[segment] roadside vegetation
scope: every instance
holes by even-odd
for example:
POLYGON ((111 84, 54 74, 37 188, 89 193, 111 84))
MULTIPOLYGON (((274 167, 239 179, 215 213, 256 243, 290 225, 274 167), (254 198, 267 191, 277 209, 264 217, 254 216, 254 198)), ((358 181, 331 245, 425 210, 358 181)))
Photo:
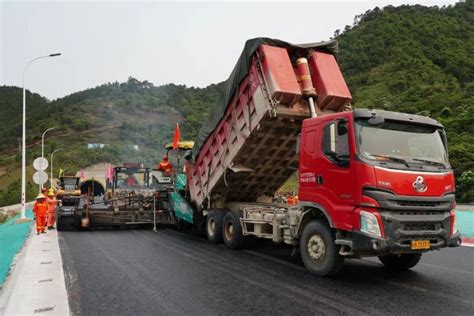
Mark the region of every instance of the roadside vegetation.
MULTIPOLYGON (((357 108, 376 108, 425 115, 440 121, 447 129, 450 160, 455 172, 458 202, 474 201, 474 94, 474 0, 468 0, 453 6, 441 7, 408 6, 376 8, 356 17, 353 24, 335 32, 334 36, 339 42, 338 59, 354 98, 353 106, 357 108)), ((193 140, 219 95, 222 84, 199 88, 172 84, 156 87, 150 82, 131 78, 125 83, 109 83, 52 101, 46 99, 37 94, 28 93, 28 165, 40 154, 41 133, 48 127, 59 126, 57 130, 50 132, 46 144, 46 154, 57 148, 65 148, 56 155, 56 176, 60 166, 68 172, 99 162, 111 162, 136 161, 151 165, 157 162, 163 152, 163 145, 171 140, 175 123, 180 122, 182 138, 193 140), (103 149, 87 149, 87 143, 107 144, 103 149), (132 145, 138 145, 139 151, 133 149, 132 145)), ((20 158, 18 147, 21 134, 21 88, 0 86, 0 175, 0 206, 18 203, 20 158)), ((290 191, 295 189, 297 183, 293 176, 283 189, 290 191)), ((29 183, 28 198, 32 198, 36 191, 35 186, 29 183)))

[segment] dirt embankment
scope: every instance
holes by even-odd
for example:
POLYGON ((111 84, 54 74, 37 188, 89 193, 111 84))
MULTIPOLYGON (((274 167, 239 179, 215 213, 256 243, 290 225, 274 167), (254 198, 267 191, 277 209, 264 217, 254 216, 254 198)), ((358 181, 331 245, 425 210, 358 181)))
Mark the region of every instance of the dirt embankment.
MULTIPOLYGON (((15 204, 17 205, 12 205, 8 206, 0 207, 0 224, 5 222, 10 218, 15 216, 20 213, 21 204, 15 204)), ((34 202, 30 202, 26 204, 26 207, 32 206, 32 203, 34 202)))

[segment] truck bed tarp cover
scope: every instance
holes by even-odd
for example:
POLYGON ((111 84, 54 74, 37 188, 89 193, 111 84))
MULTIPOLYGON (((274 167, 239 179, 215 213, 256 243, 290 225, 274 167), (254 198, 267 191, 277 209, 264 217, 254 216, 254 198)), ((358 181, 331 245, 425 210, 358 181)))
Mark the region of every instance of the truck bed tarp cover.
POLYGON ((251 57, 262 44, 293 49, 296 51, 300 50, 304 51, 313 48, 333 53, 337 52, 338 45, 336 40, 315 43, 303 44, 293 44, 276 39, 264 38, 255 38, 247 41, 243 50, 231 74, 224 84, 223 91, 218 101, 215 105, 206 123, 201 128, 195 143, 193 157, 197 158, 202 146, 208 137, 214 130, 223 116, 227 108, 228 104, 241 81, 244 79, 248 72, 250 65, 251 57))

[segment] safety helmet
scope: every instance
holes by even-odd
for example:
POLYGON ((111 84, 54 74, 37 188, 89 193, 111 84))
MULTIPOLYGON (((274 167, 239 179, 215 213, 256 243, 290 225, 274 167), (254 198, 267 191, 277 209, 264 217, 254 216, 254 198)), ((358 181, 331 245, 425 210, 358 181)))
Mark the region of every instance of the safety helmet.
POLYGON ((52 190, 51 188, 48 192, 48 196, 50 197, 54 197, 55 195, 53 188, 52 190))
POLYGON ((36 200, 43 199, 45 199, 46 198, 44 194, 40 193, 36 198, 36 200))

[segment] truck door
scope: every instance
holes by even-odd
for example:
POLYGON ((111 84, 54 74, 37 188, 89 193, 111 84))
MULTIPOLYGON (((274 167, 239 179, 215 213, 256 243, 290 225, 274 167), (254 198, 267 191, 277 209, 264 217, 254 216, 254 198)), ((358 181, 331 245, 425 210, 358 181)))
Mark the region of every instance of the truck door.
MULTIPOLYGON (((353 150, 350 145, 350 140, 352 136, 351 120, 342 117, 336 118, 330 117, 326 119, 321 118, 320 124, 304 131, 304 133, 313 133, 305 136, 314 136, 312 145, 314 149, 309 155, 302 153, 301 158, 300 182, 301 200, 311 201, 322 206, 331 218, 331 221, 334 227, 351 230, 352 226, 352 213, 355 201, 355 192, 354 169, 351 165, 350 157, 353 150)), ((308 137, 303 137, 303 151, 310 140, 308 137)))

